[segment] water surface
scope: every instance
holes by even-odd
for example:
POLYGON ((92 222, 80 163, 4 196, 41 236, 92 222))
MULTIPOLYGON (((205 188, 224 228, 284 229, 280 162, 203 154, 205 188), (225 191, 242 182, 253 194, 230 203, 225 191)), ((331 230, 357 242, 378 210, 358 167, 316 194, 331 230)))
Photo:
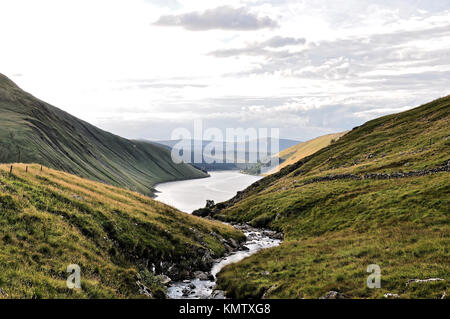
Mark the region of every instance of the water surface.
POLYGON ((207 200, 214 200, 216 203, 228 200, 235 196, 237 192, 243 190, 250 185, 263 177, 255 176, 240 173, 237 171, 213 171, 208 173, 212 176, 205 178, 180 181, 170 182, 159 184, 155 187, 158 191, 156 199, 157 200, 174 207, 182 211, 189 213, 197 209, 205 206, 207 200))
MULTIPOLYGON (((281 240, 271 237, 276 233, 272 231, 255 229, 250 227, 243 228, 239 226, 234 226, 237 228, 243 230, 243 231, 247 238, 245 245, 247 249, 237 251, 223 258, 216 260, 210 272, 215 278, 222 268, 230 264, 238 262, 256 253, 261 250, 277 246, 281 244, 281 240)), ((207 280, 193 279, 182 282, 172 282, 167 291, 167 296, 172 299, 211 299, 209 298, 220 299, 225 297, 222 295, 215 296, 214 291, 216 284, 215 280, 207 280)))

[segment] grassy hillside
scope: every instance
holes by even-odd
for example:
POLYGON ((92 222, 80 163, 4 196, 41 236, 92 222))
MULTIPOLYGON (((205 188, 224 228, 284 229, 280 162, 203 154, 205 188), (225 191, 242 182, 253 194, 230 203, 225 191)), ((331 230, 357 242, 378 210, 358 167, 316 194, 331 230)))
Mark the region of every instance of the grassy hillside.
POLYGON ((277 172, 281 169, 285 167, 293 164, 305 157, 313 154, 319 150, 327 146, 331 143, 335 141, 347 133, 348 132, 340 132, 342 133, 337 133, 325 135, 308 141, 299 143, 281 151, 277 154, 272 157, 274 158, 278 157, 279 162, 278 166, 271 169, 270 162, 265 164, 260 162, 248 168, 243 168, 242 171, 244 173, 254 175, 262 175, 266 176, 277 172))
POLYGON ((216 205, 211 214, 222 220, 248 222, 257 226, 265 226, 284 231, 285 241, 281 246, 257 254, 237 264, 226 267, 219 275, 219 287, 226 290, 232 297, 261 297, 264 293, 270 298, 316 298, 331 290, 339 291, 353 298, 382 298, 386 292, 399 294, 401 298, 439 298, 448 287, 450 272, 450 174, 450 97, 445 97, 409 111, 376 119, 354 129, 334 143, 290 166, 257 182, 228 202, 216 205), (379 264, 382 272, 382 289, 369 289, 366 285, 368 264, 379 264), (409 279, 426 279, 434 276, 445 280, 434 282, 405 284, 409 279))
MULTIPOLYGON (((276 171, 277 171, 285 167, 293 164, 304 158, 313 154, 319 150, 327 146, 331 143, 336 141, 348 132, 342 132, 340 133, 330 134, 326 135, 304 142, 298 144, 286 149, 282 151, 277 155, 280 160, 280 164, 276 171)), ((276 172, 272 171, 268 173, 270 174, 276 172)))
POLYGON ((184 213, 137 193, 81 178, 67 173, 46 168, 40 169, 40 165, 13 164, 13 175, 9 174, 10 165, 0 165, 0 289, 0 298, 133 298, 142 296, 136 283, 138 280, 152 291, 153 296, 162 296, 164 289, 157 277, 150 271, 154 266, 156 275, 163 273, 174 279, 184 277, 189 271, 209 268, 212 258, 224 254, 225 250, 220 238, 242 240, 242 234, 231 227, 217 222, 204 220, 184 213), (68 264, 79 264, 82 274, 82 290, 69 290, 66 286, 68 264))
POLYGON ((23 91, 7 78, 0 74, 0 163, 16 162, 33 163, 39 163, 84 177, 118 186, 125 187, 146 194, 151 194, 153 185, 159 182, 182 179, 205 177, 206 174, 186 164, 177 165, 172 162, 169 150, 161 146, 140 141, 131 141, 109 133, 78 119, 63 111, 37 99, 31 95, 23 91))

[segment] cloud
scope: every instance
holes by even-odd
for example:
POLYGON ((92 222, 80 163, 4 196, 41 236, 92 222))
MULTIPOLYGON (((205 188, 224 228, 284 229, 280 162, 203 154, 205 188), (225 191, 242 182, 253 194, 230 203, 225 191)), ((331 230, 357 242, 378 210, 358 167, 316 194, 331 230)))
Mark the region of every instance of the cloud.
POLYGON ((203 12, 193 12, 177 15, 163 15, 153 24, 159 26, 174 26, 181 27, 193 31, 202 31, 218 29, 223 30, 237 30, 246 31, 277 27, 278 23, 267 16, 261 17, 251 12, 246 8, 235 8, 228 6, 223 6, 213 9, 209 9, 203 12))
POLYGON ((301 45, 305 44, 306 40, 303 38, 284 37, 280 36, 274 36, 261 44, 262 47, 266 47, 277 48, 292 45, 301 45))
MULTIPOLYGON (((261 56, 265 58, 252 69, 238 74, 244 77, 250 75, 283 73, 297 78, 325 80, 353 80, 352 85, 380 81, 386 84, 389 80, 393 85, 400 80, 416 79, 417 83, 426 79, 420 75, 427 74, 427 81, 434 79, 441 80, 448 79, 448 74, 443 72, 450 67, 450 56, 445 44, 450 42, 450 23, 447 22, 444 26, 440 25, 417 30, 395 31, 388 33, 381 33, 364 36, 309 43, 298 50, 292 51, 287 49, 279 50, 267 50, 263 44, 234 49, 219 50, 209 53, 215 57, 226 58, 244 55, 251 56, 261 56), (436 67, 444 67, 437 70, 432 69, 436 67), (426 49, 417 49, 426 45, 426 49), (399 79, 402 74, 406 75, 399 79)), ((278 40, 277 43, 286 43, 282 40, 278 40)))
POLYGON ((251 56, 270 56, 272 51, 266 49, 273 48, 282 48, 288 46, 299 45, 303 45, 306 43, 306 39, 302 38, 284 37, 278 35, 259 43, 252 43, 247 46, 242 48, 217 50, 209 53, 209 55, 220 57, 228 57, 244 55, 251 56))

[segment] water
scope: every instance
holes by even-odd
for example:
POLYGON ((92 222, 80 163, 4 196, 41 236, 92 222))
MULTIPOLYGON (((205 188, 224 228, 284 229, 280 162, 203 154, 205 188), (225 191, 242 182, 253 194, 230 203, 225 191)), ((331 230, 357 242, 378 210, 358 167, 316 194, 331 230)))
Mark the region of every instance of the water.
MULTIPOLYGON (((250 227, 242 226, 236 226, 234 227, 242 229, 247 238, 245 245, 248 249, 235 252, 228 256, 216 261, 213 266, 210 273, 215 277, 220 270, 227 265, 238 262, 251 255, 263 249, 278 246, 281 242, 281 240, 273 238, 275 232, 264 230, 255 229, 250 227)), ((214 294, 215 281, 209 280, 192 279, 192 280, 184 282, 176 282, 171 284, 167 291, 167 296, 172 299, 198 299, 223 298, 224 296, 219 294, 217 295, 214 294)))
MULTIPOLYGON (((163 183, 156 186, 158 191, 156 200, 172 206, 187 213, 192 213, 192 211, 205 206, 207 200, 214 200, 216 203, 228 200, 235 196, 237 192, 243 190, 250 185, 263 177, 243 174, 236 171, 215 171, 209 173, 211 176, 207 178, 163 183)), ((214 292, 215 284, 215 277, 222 268, 229 264, 238 262, 262 249, 278 246, 281 242, 277 237, 275 232, 253 228, 248 226, 239 225, 235 225, 235 227, 242 230, 247 238, 244 246, 247 248, 232 253, 225 257, 215 261, 212 268, 209 273, 214 276, 214 280, 206 280, 194 279, 171 283, 167 291, 167 297, 175 299, 193 299, 222 298, 223 296, 214 292)))
POLYGON ((156 185, 156 188, 160 193, 155 194, 157 195, 156 200, 157 200, 174 207, 182 211, 189 213, 197 209, 205 206, 207 200, 214 200, 216 203, 228 200, 235 196, 237 192, 243 190, 250 185, 263 177, 242 174, 237 171, 214 171, 208 173, 212 176, 206 178, 181 181, 169 182, 156 185))

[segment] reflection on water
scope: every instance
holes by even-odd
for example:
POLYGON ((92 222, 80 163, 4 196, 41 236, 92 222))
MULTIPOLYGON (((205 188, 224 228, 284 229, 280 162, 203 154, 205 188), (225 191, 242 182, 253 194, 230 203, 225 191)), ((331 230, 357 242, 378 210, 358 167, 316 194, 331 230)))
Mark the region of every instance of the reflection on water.
POLYGON ((212 177, 191 180, 170 182, 159 184, 155 187, 158 191, 156 199, 157 200, 172 206, 182 211, 189 213, 197 209, 205 206, 206 200, 214 200, 216 203, 225 201, 235 196, 237 191, 242 190, 263 177, 242 174, 237 171, 214 171, 209 173, 212 177))

